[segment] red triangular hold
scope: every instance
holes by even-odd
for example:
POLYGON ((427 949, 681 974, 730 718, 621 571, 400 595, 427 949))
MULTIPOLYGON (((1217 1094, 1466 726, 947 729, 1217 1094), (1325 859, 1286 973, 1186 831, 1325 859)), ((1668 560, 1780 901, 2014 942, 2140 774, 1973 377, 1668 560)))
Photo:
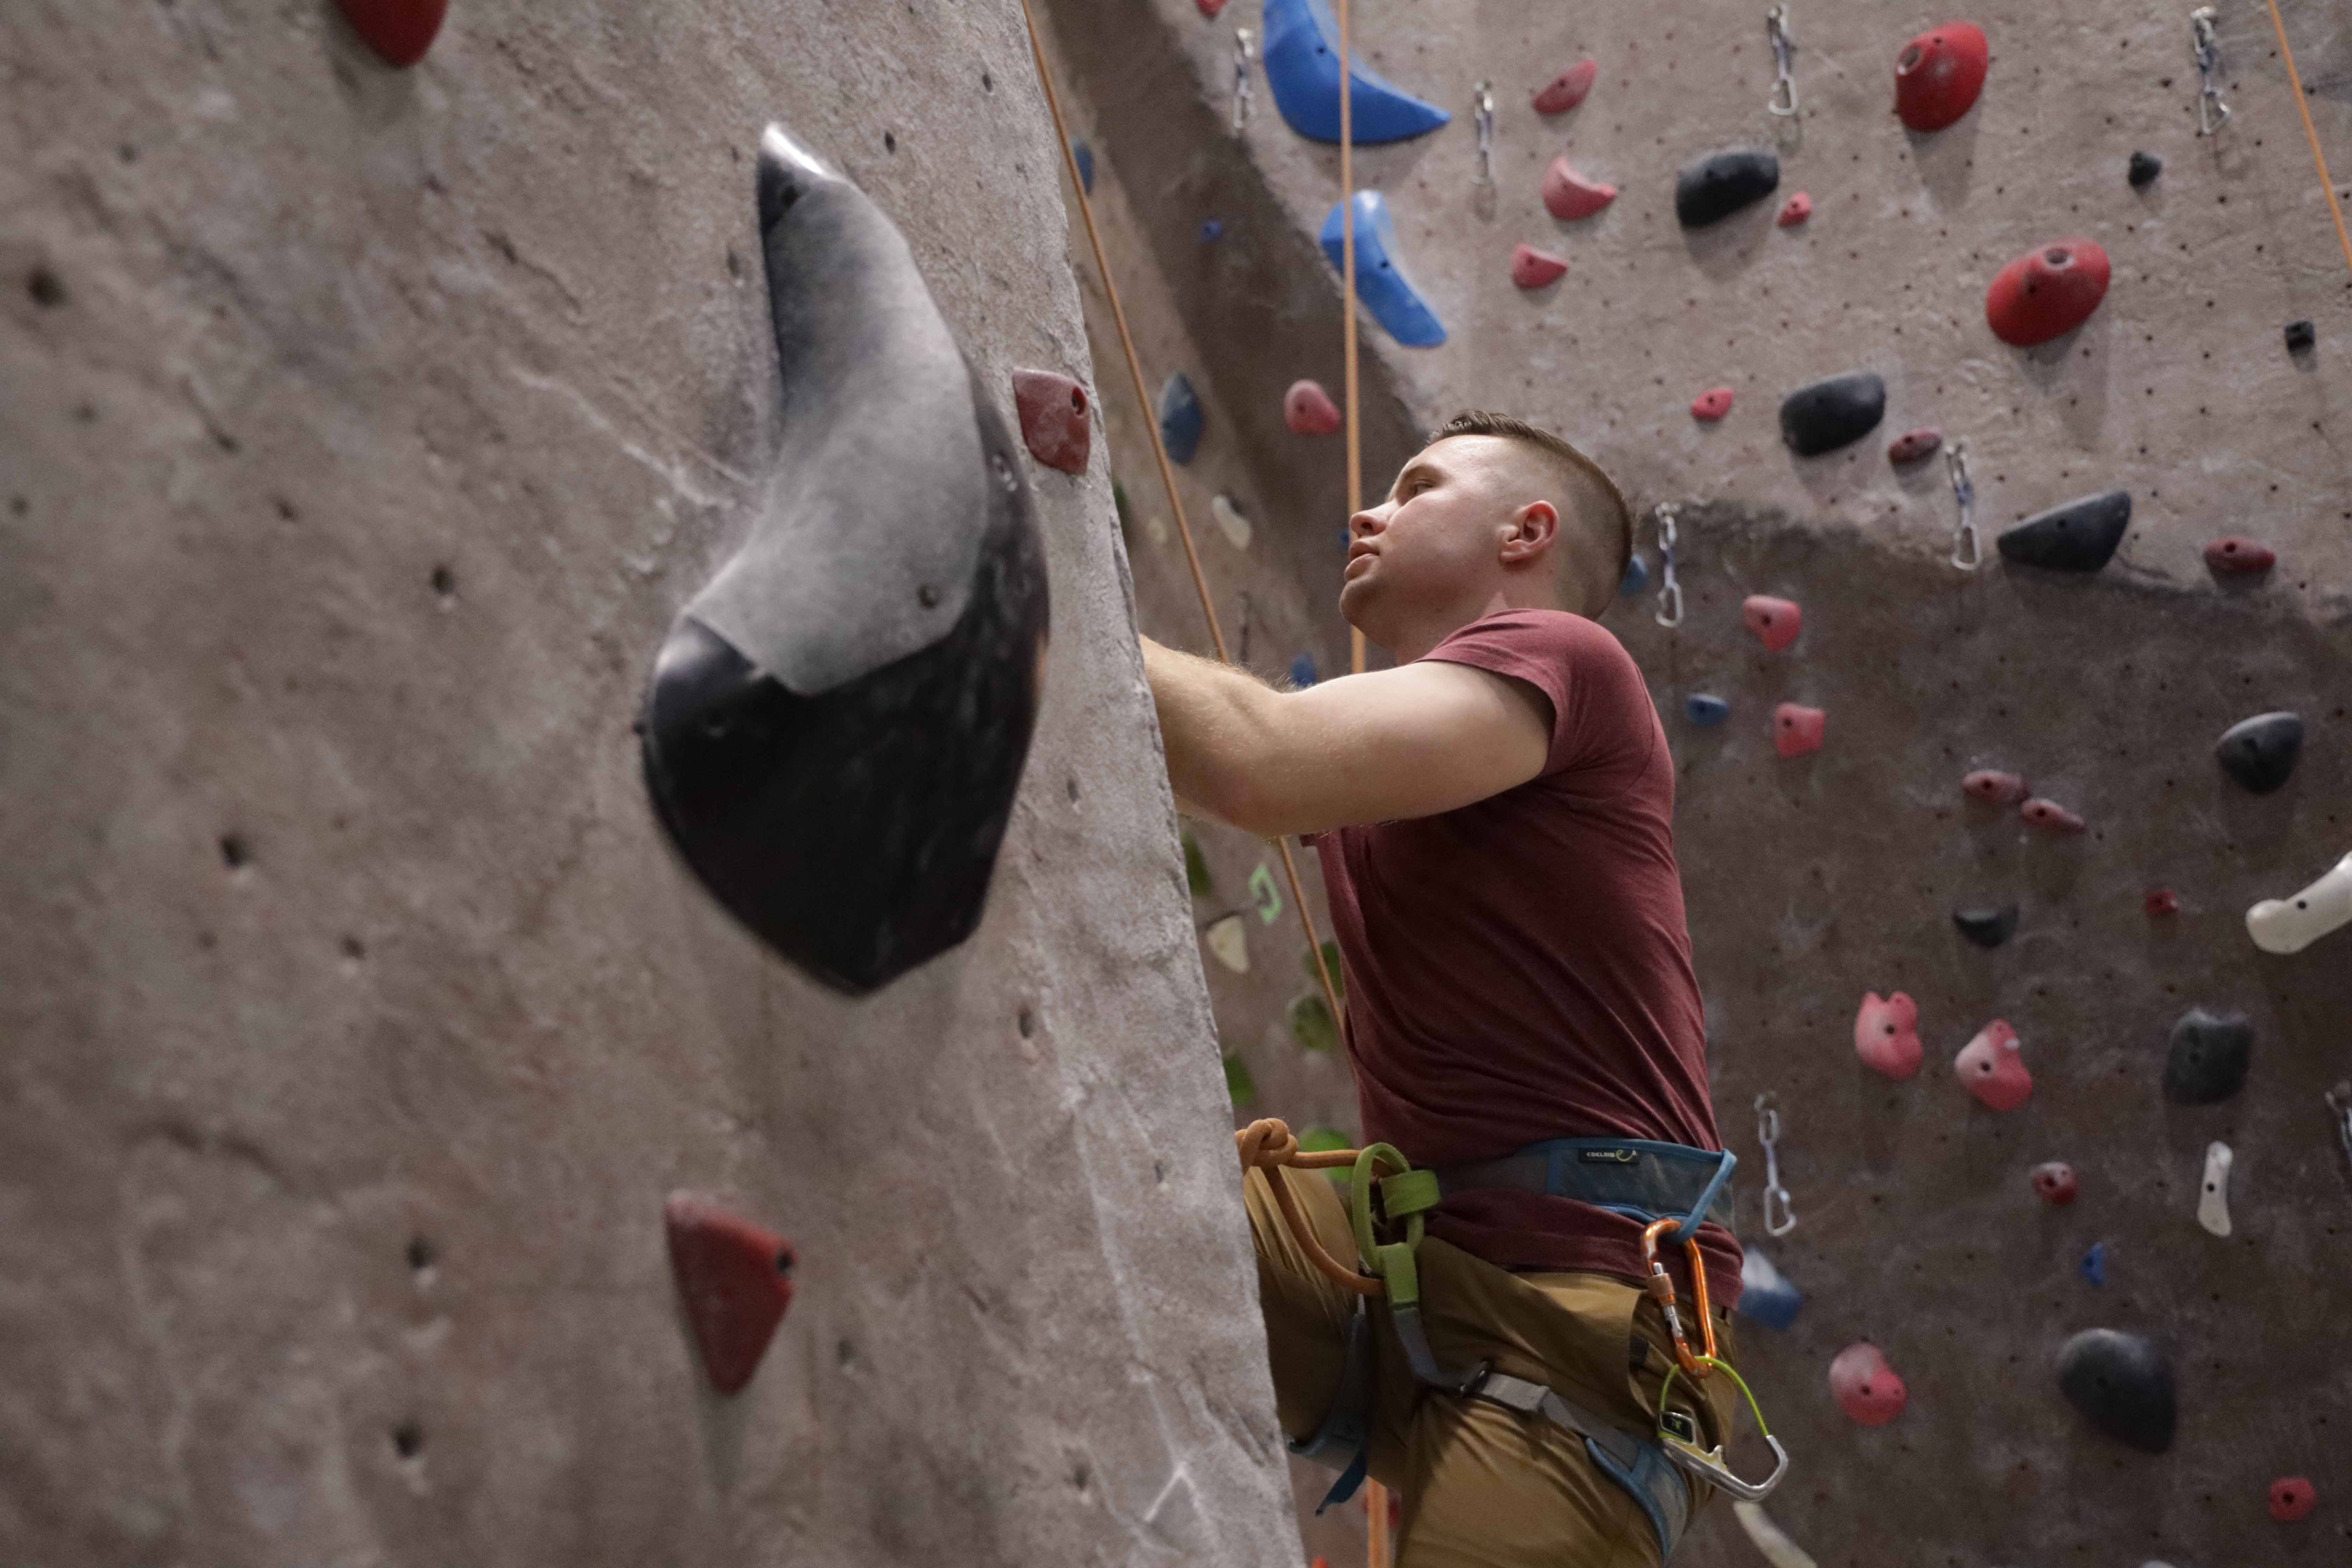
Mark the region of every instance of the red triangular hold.
POLYGON ((793 1296, 791 1271, 797 1259, 795 1250, 787 1239, 730 1213, 698 1194, 678 1191, 666 1200, 665 1216, 670 1261, 710 1383, 721 1394, 732 1394, 749 1383, 793 1296))
POLYGON ((1016 370, 1013 375, 1018 417, 1025 445, 1037 461, 1073 475, 1085 473, 1090 452, 1091 424, 1085 389, 1069 377, 1048 372, 1016 370))
POLYGON ((418 63, 428 51, 443 24, 449 0, 340 0, 341 9, 353 29, 393 66, 408 67, 418 63))

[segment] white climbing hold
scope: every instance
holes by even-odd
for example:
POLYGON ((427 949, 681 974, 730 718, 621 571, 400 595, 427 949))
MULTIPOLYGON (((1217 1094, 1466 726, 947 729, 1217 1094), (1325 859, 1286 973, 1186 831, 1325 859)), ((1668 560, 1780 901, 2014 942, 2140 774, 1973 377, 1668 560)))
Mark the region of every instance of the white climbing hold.
POLYGON ((1171 532, 1167 520, 1157 513, 1147 516, 1145 527, 1146 536, 1154 546, 1164 546, 1170 542, 1171 532))
POLYGON ((1774 1568, 1816 1568, 1815 1561, 1799 1546, 1765 1512, 1759 1504, 1736 1500, 1732 1504, 1734 1515, 1754 1545, 1774 1568))
POLYGON ((1213 956, 1234 973, 1246 973, 1250 966, 1245 926, 1241 913, 1237 912, 1223 917, 1209 925, 1203 932, 1204 940, 1213 956))
POLYGON ((1212 510, 1214 520, 1226 539, 1235 549, 1246 551, 1252 542, 1253 531, 1250 521, 1231 498, 1220 493, 1212 500, 1212 510))
POLYGON ((2232 1233, 2228 1206, 2228 1180, 2233 1162, 2232 1151, 2227 1144, 2217 1141, 2210 1144, 2207 1152, 2197 1214, 2200 1226, 2213 1235, 2226 1238, 2232 1233))
POLYGON ((2255 944, 2264 952, 2279 954, 2296 953, 2318 939, 2352 921, 2352 854, 2348 854, 2328 872, 2287 900, 2265 900, 2252 906, 2246 914, 2246 926, 2255 944))

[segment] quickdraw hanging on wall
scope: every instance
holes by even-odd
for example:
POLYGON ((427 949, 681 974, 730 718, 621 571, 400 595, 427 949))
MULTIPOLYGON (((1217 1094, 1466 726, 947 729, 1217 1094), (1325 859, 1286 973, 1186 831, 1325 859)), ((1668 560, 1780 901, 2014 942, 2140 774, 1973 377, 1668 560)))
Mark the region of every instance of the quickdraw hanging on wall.
POLYGON ((1796 1226, 1790 1194, 1780 1179, 1777 1152, 1781 1129, 1775 1093, 1768 1091, 1758 1096, 1754 1104, 1759 1119, 1758 1138, 1766 1157, 1766 1179, 1762 1196, 1766 1234, 1776 1238, 1789 1233, 1796 1226))
POLYGON ((2190 14, 2193 55, 2200 80, 2199 102, 2199 135, 2202 137, 2215 135, 2231 117, 2231 110, 2222 97, 2221 78, 2221 63, 2215 30, 2216 9, 2210 5, 2195 8, 2190 14))
POLYGON ((1495 184, 1492 170, 1492 153, 1494 118, 1494 100, 1491 80, 1482 79, 1474 86, 1472 99, 1476 141, 1476 170, 1473 184, 1482 192, 1491 190, 1495 184))
POLYGON ((1966 439, 1955 439, 1945 447, 1948 476, 1958 509, 1958 521, 1954 533, 1950 563, 1962 570, 1975 571, 1983 562, 1980 539, 1975 519, 1975 493, 1969 468, 1966 439))
POLYGON ((1234 47, 1232 129, 1236 136, 1244 132, 1248 125, 1253 106, 1253 65, 1256 57, 1255 38, 1250 29, 1241 28, 1236 31, 1234 47))
POLYGON ((1798 114, 1799 103, 1792 68, 1795 47, 1788 26, 1789 7, 1785 5, 1774 5, 1767 12, 1768 38, 1775 59, 1776 79, 1768 95, 1768 110, 1776 116, 1790 117, 1798 114))
POLYGON ((1671 630, 1683 623, 1685 605, 1683 591, 1678 580, 1675 552, 1677 540, 1676 521, 1680 508, 1678 503, 1661 502, 1654 509, 1662 565, 1659 607, 1655 616, 1657 624, 1671 630))

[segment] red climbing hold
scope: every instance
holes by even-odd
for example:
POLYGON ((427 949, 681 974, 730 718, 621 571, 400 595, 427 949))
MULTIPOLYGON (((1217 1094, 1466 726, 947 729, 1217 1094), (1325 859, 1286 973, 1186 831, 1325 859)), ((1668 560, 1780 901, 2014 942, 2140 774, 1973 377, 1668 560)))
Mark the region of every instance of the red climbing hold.
POLYGON ((2032 1079, 2021 1058, 2021 1042, 2014 1029, 2004 1021, 1997 1019, 1987 1025, 1955 1058, 1954 1069, 1972 1095, 1995 1110, 2009 1111, 2022 1104, 2031 1094, 2032 1079))
POLYGON ((1963 780, 1963 790, 1974 798, 1997 804, 2016 804, 2025 801, 2031 794, 2027 782, 2019 774, 1990 770, 1979 770, 1968 773, 1963 780))
POLYGON ((1204 16, 1213 20, 1218 17, 1226 5, 1226 0, 1196 0, 1197 7, 1204 16))
POLYGON ((2273 552, 2253 541, 2238 537, 2226 537, 2208 542, 2202 554, 2209 569, 2217 574, 2257 575, 2273 570, 2276 559, 2273 552))
POLYGON ((1571 220, 1591 216, 1609 205, 1618 193, 1615 186, 1588 180, 1575 171, 1565 157, 1556 158, 1544 174, 1541 195, 1546 208, 1556 219, 1571 220))
POLYGON ((1091 423, 1085 388, 1066 376, 1043 371, 1015 371, 1013 376, 1019 420, 1024 443, 1037 461, 1073 475, 1085 472, 1090 450, 1091 423))
POLYGON ((1545 114, 1559 114, 1576 107, 1587 97, 1597 77, 1597 63, 1588 58, 1556 78, 1534 95, 1533 105, 1538 112, 1545 114))
POLYGON ((2032 347, 2062 336, 2084 321, 2103 299, 2110 280, 2110 260, 2101 246, 2087 238, 2071 238, 2039 247, 2006 265, 1990 286, 1986 304, 1987 321, 1996 335, 2012 346, 2032 347))
POLYGON ((1532 289, 1549 285, 1566 274, 1569 266, 1565 259, 1525 244, 1515 247, 1511 260, 1511 275, 1514 282, 1523 289, 1532 289))
POLYGON ((1779 226, 1793 226, 1802 224, 1811 216, 1813 205, 1808 193, 1798 192, 1784 204, 1776 220, 1779 226))
POLYGON ((794 1294, 791 1273, 796 1252, 786 1239, 730 1214, 695 1194, 673 1193, 664 1205, 670 1260, 709 1378, 718 1393, 732 1394, 749 1383, 794 1294))
POLYGON ((2176 914, 2180 908, 2179 895, 2169 888, 2159 887, 2149 889, 2144 897, 2144 909, 2150 917, 2176 914))
POLYGON ((1702 393, 1693 400, 1689 409, 1695 418, 1706 422, 1718 421, 1727 416, 1734 403, 1734 390, 1727 386, 1718 386, 1702 393))
POLYGON ((1769 651, 1780 651, 1793 643, 1800 635, 1802 623, 1802 611, 1794 601, 1755 594, 1744 601, 1742 610, 1743 622, 1769 651))
POLYGON ((2083 832, 2086 825, 2082 817, 2048 798, 2035 797, 2026 801, 2020 806, 2020 815, 2030 823, 2064 832, 2083 832))
POLYGON ((1867 994, 1857 1013, 1853 1030, 1856 1052, 1867 1066, 1899 1082, 1915 1075, 1923 1061, 1923 1047, 1916 1034, 1917 1005, 1906 994, 1897 992, 1884 999, 1874 992, 1867 994))
POLYGON ((2032 1174, 2032 1183, 2037 1194, 2050 1205, 2062 1206, 2073 1204, 2077 1196, 2078 1185, 2076 1174, 2071 1165, 2062 1162, 2051 1162, 2036 1166, 2032 1174))
POLYGON ((352 28, 390 64, 407 68, 419 62, 428 51, 443 24, 449 0, 340 0, 341 9, 352 28))
POLYGON ((1907 1403, 1907 1389, 1876 1347, 1865 1342, 1848 1346, 1832 1361, 1829 1376, 1832 1394, 1841 1408, 1853 1422, 1865 1426, 1880 1426, 1896 1418, 1907 1403))
POLYGON ((2307 1479, 2297 1477, 2273 1480, 2269 1489, 2269 1507, 2272 1518, 2284 1523, 2303 1519, 2312 1512, 2316 1503, 2316 1489, 2307 1479))
POLYGON ((1822 710, 1785 702, 1776 707, 1774 721, 1774 741, 1777 752, 1784 758, 1792 758, 1816 751, 1822 746, 1826 716, 1822 710))
POLYGON ((1906 465, 1920 461, 1938 451, 1942 445, 1942 436, 1934 428, 1923 427, 1905 433, 1890 443, 1887 451, 1889 461, 1897 465, 1906 465))
POLYGON ((1907 129, 1922 132, 1941 130, 1963 117, 1978 100, 1989 68, 1989 42, 1980 26, 1960 21, 1936 27, 1913 38, 1899 54, 1895 68, 1897 113, 1907 129))
POLYGON ((1326 390, 1314 380, 1301 380, 1292 384, 1284 399, 1284 415, 1286 426, 1292 433, 1305 435, 1330 435, 1339 431, 1342 424, 1341 412, 1326 390))

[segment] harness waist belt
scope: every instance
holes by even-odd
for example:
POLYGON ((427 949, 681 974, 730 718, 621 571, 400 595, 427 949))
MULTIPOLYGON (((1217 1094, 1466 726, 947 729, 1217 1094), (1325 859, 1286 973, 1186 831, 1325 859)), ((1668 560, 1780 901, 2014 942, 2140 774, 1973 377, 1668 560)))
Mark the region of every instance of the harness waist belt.
POLYGON ((1440 1169, 1435 1173, 1444 1196, 1480 1188, 1529 1191, 1579 1201, 1645 1222, 1673 1217, 1683 1222, 1671 1239, 1680 1243, 1702 1219, 1730 1228, 1735 1212, 1729 1178, 1738 1160, 1732 1153, 1644 1140, 1569 1138, 1537 1142, 1502 1159, 1440 1169))

